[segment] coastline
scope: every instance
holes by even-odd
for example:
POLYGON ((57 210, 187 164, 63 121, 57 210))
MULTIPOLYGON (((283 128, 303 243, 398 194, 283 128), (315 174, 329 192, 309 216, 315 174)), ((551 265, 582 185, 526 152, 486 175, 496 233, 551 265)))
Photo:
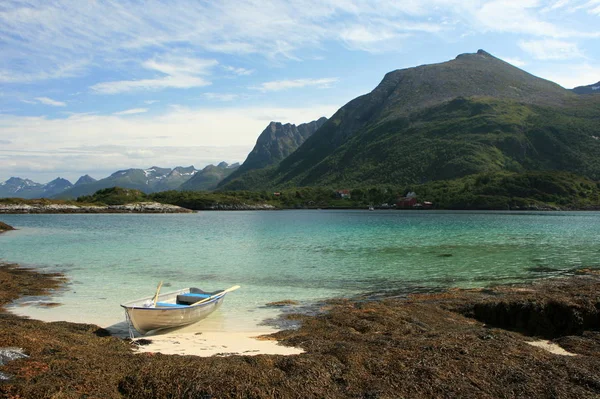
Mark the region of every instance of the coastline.
POLYGON ((80 205, 68 204, 48 203, 42 202, 38 203, 14 203, 8 204, 4 203, 0 203, 0 214, 47 214, 100 213, 192 213, 193 211, 188 209, 173 205, 157 203, 158 202, 143 202, 120 205, 80 205))
MULTIPOLYGON (((368 210, 368 206, 364 205, 358 206, 324 206, 280 207, 269 204, 225 204, 219 203, 204 207, 190 209, 170 204, 154 202, 145 202, 120 205, 98 205, 50 204, 40 203, 16 203, 6 204, 0 203, 0 214, 108 214, 131 213, 161 214, 168 213, 192 213, 200 211, 268 211, 305 210, 368 210)), ((600 211, 600 206, 588 206, 577 208, 552 206, 548 205, 543 207, 539 206, 504 208, 442 208, 420 209, 388 207, 374 207, 374 211, 398 211, 421 212, 451 211, 456 212, 491 211, 518 213, 529 212, 591 212, 600 211)))
MULTIPOLYGON (((184 394, 188 397, 243 397, 270 398, 276 393, 282 397, 297 397, 300 391, 304 397, 570 397, 591 398, 600 395, 600 380, 596 374, 600 364, 600 323, 597 292, 600 288, 600 274, 594 270, 583 270, 575 276, 538 281, 531 284, 503 286, 485 289, 450 290, 439 293, 414 295, 404 300, 331 300, 320 315, 289 315, 302 323, 299 329, 279 331, 266 338, 305 349, 303 354, 290 356, 272 355, 248 356, 248 354, 202 358, 196 356, 168 355, 150 352, 136 353, 129 342, 110 336, 106 330, 93 325, 62 322, 47 323, 19 317, 3 311, 0 315, 0 331, 4 346, 21 347, 29 357, 10 362, 0 368, 0 372, 14 376, 0 385, 0 392, 8 396, 49 397, 59 393, 69 396, 88 394, 109 398, 130 397, 160 397, 184 394), (543 347, 549 342, 560 347, 570 355, 552 353, 543 347)), ((0 268, 0 277, 9 289, 0 294, 0 302, 3 306, 17 297, 58 288, 63 282, 60 275, 48 275, 27 269, 6 265, 0 268)))

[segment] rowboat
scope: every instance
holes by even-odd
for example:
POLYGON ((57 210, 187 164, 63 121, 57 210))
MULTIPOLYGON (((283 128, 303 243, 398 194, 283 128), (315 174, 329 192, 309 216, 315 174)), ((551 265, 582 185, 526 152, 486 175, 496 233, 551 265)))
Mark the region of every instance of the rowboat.
POLYGON ((235 286, 228 289, 209 292, 193 287, 183 289, 159 295, 160 284, 155 295, 120 304, 125 309, 127 322, 140 333, 145 334, 151 331, 184 326, 195 323, 207 317, 221 306, 227 293, 239 288, 239 286, 235 286))

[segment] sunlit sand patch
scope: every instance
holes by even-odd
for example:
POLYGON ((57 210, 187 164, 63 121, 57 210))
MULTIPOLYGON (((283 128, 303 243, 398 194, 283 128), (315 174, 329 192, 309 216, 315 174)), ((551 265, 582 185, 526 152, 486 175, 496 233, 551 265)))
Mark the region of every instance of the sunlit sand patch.
POLYGON ((260 335, 275 332, 276 330, 266 330, 261 332, 256 331, 242 332, 227 332, 207 331, 199 335, 193 332, 174 332, 161 335, 156 335, 144 337, 151 341, 148 345, 140 346, 138 350, 142 352, 159 352, 165 354, 192 355, 206 357, 210 356, 249 355, 267 354, 286 355, 300 354, 304 351, 299 348, 289 347, 278 344, 276 340, 267 340, 259 338, 260 335))
POLYGON ((578 355, 567 351, 558 345, 549 341, 543 340, 539 340, 537 341, 528 341, 527 344, 543 349, 553 354, 565 356, 576 356, 578 355))

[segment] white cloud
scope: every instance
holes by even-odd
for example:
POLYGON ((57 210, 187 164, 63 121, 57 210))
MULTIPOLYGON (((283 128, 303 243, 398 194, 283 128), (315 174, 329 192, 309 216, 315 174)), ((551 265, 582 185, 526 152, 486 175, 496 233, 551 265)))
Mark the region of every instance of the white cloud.
POLYGON ((206 86, 211 84, 211 82, 199 76, 209 74, 210 69, 219 63, 215 60, 199 59, 180 55, 170 54, 156 59, 147 60, 142 63, 142 67, 148 70, 160 72, 166 75, 161 77, 149 79, 116 81, 99 83, 89 87, 94 91, 100 94, 113 94, 143 90, 157 90, 169 88, 177 88, 182 89, 206 86))
POLYGON ((542 68, 531 71, 536 75, 555 82, 566 88, 571 88, 593 84, 600 81, 600 64, 578 63, 574 64, 562 64, 558 66, 548 65, 542 68))
MULTIPOLYGON (((74 77, 83 75, 89 63, 86 59, 80 59, 67 64, 55 62, 41 70, 38 65, 34 65, 34 71, 24 71, 20 68, 16 68, 10 63, 3 68, 0 65, 0 83, 23 83, 30 84, 39 81, 55 79, 60 79, 74 77)), ((0 40, 3 37, 0 31, 0 40)), ((31 61, 25 61, 26 64, 31 61)))
POLYGON ((243 161, 253 146, 260 132, 273 120, 299 124, 333 114, 338 107, 331 105, 315 105, 306 108, 251 107, 241 108, 199 108, 174 107, 164 115, 143 114, 134 119, 118 115, 75 114, 66 118, 28 117, 0 114, 0 140, 12 142, 10 149, 0 148, 0 156, 6 156, 11 162, 0 162, 0 180, 4 180, 12 175, 18 174, 35 179, 41 169, 48 176, 67 171, 73 175, 106 173, 129 167, 148 167, 149 162, 171 167, 179 165, 199 165, 221 161, 234 162, 243 161), (143 155, 149 155, 151 151, 154 155, 151 162, 143 155), (111 143, 114 145, 99 147, 97 143, 111 143))
POLYGON ((148 112, 148 109, 146 108, 133 108, 135 109, 130 109, 118 112, 113 113, 113 115, 128 115, 144 113, 148 112))
MULTIPOLYGON (((38 80, 80 75, 89 67, 112 67, 116 64, 139 64, 149 52, 168 53, 174 48, 191 48, 201 53, 209 52, 241 55, 252 54, 262 55, 270 60, 301 59, 308 49, 321 51, 327 42, 339 42, 352 49, 372 52, 396 50, 403 45, 407 35, 444 35, 449 38, 459 38, 467 32, 502 32, 532 35, 543 38, 598 37, 598 27, 581 25, 577 31, 559 21, 560 13, 578 8, 592 14, 600 12, 600 4, 595 0, 556 1, 551 3, 539 0, 431 0, 415 1, 318 0, 257 2, 252 0, 225 0, 217 2, 200 2, 192 0, 139 2, 133 1, 57 1, 30 0, 5 2, 0 10, 0 41, 3 55, 0 61, 0 82, 32 82, 38 80)), ((167 76, 101 84, 95 88, 108 93, 163 87, 195 87, 207 84, 195 72, 172 68, 157 62, 144 65, 149 69, 167 76)), ((227 72, 244 75, 252 72, 248 68, 226 67, 227 72)))
POLYGON ((254 73, 254 69, 248 69, 240 67, 224 66, 223 68, 227 71, 239 76, 245 76, 250 75, 254 73))
POLYGON ((558 60, 578 58, 583 57, 583 54, 576 43, 550 39, 538 40, 526 41, 522 40, 518 42, 519 47, 522 49, 535 59, 544 60, 558 60))
POLYGON ((229 93, 216 93, 208 92, 203 94, 205 98, 209 100, 224 101, 222 102, 232 101, 241 97, 237 94, 229 93))
POLYGON ((308 87, 325 88, 329 88, 338 81, 338 78, 322 78, 318 79, 306 79, 284 80, 265 82, 261 84, 257 87, 252 88, 265 92, 287 90, 287 89, 308 87))
POLYGON ((41 103, 47 105, 59 107, 65 107, 67 104, 64 102, 59 101, 46 97, 37 97, 34 99, 41 103))
POLYGON ((526 62, 521 59, 517 57, 498 57, 501 59, 506 62, 519 68, 521 68, 527 65, 527 62, 526 62))
POLYGON ((145 100, 144 103, 148 105, 155 104, 153 103, 157 103, 160 101, 156 100, 145 100))

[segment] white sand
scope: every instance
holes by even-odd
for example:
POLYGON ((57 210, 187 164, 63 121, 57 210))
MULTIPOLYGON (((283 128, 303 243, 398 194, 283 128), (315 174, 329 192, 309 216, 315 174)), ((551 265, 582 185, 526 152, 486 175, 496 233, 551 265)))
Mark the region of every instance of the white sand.
POLYGON ((575 354, 567 351, 558 345, 549 341, 543 340, 536 341, 527 341, 527 344, 543 349, 553 354, 567 356, 578 356, 575 354))
POLYGON ((275 340, 260 340, 255 338, 263 333, 272 333, 276 330, 266 330, 262 332, 253 331, 243 332, 218 332, 214 331, 200 332, 177 332, 144 337, 151 340, 151 344, 138 347, 140 352, 158 352, 166 354, 205 356, 251 355, 266 354, 292 355, 302 353, 302 349, 279 345, 275 340))

